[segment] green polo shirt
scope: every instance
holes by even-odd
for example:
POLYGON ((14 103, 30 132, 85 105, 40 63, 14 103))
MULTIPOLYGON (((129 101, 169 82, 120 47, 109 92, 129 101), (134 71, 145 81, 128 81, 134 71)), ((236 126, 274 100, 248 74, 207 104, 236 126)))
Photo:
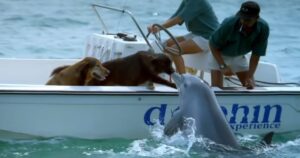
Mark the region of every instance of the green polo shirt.
POLYGON ((212 7, 207 0, 183 0, 179 7, 172 17, 171 18, 178 16, 178 17, 182 18, 188 30, 194 34, 199 35, 207 39, 209 39, 209 38, 212 34, 219 26, 218 20, 212 8, 212 7))
POLYGON ((227 18, 223 21, 221 25, 217 30, 211 37, 209 41, 210 45, 215 48, 220 49, 221 53, 226 56, 233 56, 231 57, 237 56, 244 55, 252 51, 253 54, 260 56, 264 56, 266 53, 267 46, 269 33, 269 27, 267 23, 267 22, 260 18, 259 18, 255 27, 253 31, 248 35, 243 35, 240 31, 240 24, 239 17, 237 16, 234 16, 227 18))

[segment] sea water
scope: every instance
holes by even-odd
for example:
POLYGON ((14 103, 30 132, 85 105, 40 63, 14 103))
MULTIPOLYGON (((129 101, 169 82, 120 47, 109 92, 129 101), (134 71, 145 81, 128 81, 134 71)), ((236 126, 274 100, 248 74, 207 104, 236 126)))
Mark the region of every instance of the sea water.
MULTIPOLYGON (((49 1, 43 0, 0 0, 0 58, 79 58, 83 56, 88 35, 96 32, 100 33, 104 30, 90 5, 91 3, 109 5, 115 7, 126 9, 132 12, 144 32, 149 24, 160 23, 169 18, 177 8, 181 0, 98 0, 53 0, 49 1)), ((0 140, 0 158, 26 157, 30 158, 51 157, 59 158, 76 157, 96 158, 101 157, 255 157, 300 157, 300 141, 298 132, 279 134, 274 135, 273 147, 267 148, 260 148, 256 145, 262 136, 250 135, 238 136, 239 142, 245 146, 254 150, 248 151, 236 151, 232 150, 226 151, 214 147, 203 138, 190 137, 186 139, 179 134, 172 138, 164 138, 160 127, 153 131, 149 130, 150 138, 128 140, 124 139, 88 140, 64 137, 44 138, 25 140, 0 140)), ((300 43, 300 4, 298 0, 290 0, 286 1, 278 0, 260 0, 261 10, 261 16, 270 24, 270 34, 267 55, 262 60, 276 64, 283 82, 300 82, 300 43)), ((136 32, 136 26, 124 15, 103 11, 102 14, 110 32, 136 32)), ((243 0, 210 0, 220 22, 225 18, 236 13, 243 0)), ((187 33, 184 26, 176 26, 169 30, 176 36, 187 33)))

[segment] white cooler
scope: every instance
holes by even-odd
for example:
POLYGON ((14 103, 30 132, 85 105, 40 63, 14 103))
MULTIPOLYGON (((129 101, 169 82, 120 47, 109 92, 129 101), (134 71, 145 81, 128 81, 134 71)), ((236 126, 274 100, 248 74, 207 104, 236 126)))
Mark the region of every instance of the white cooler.
POLYGON ((136 38, 136 41, 128 41, 121 38, 116 35, 111 35, 99 34, 95 33, 89 37, 88 42, 86 46, 86 50, 85 55, 86 56, 96 57, 98 59, 102 62, 103 62, 114 59, 127 56, 135 53, 138 51, 147 50, 150 48, 149 47, 145 41, 141 38, 136 38))

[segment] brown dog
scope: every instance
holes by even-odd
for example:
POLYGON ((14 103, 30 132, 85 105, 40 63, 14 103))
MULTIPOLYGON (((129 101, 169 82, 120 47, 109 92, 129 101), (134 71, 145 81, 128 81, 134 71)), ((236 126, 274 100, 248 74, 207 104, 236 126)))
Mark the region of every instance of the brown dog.
POLYGON ((96 80, 93 79, 87 82, 87 85, 117 85, 136 86, 147 82, 148 81, 152 82, 166 85, 171 87, 176 88, 176 85, 160 77, 158 74, 163 73, 171 74, 175 71, 172 67, 172 63, 168 56, 164 54, 156 54, 144 51, 140 51, 135 54, 126 57, 113 60, 103 63, 103 66, 107 68, 110 72, 106 79, 102 81, 96 80))
POLYGON ((67 66, 62 66, 55 69, 53 71, 51 75, 53 77, 45 84, 50 85, 85 85, 90 80, 101 81, 105 79, 108 76, 109 72, 106 68, 102 66, 101 62, 97 59, 92 57, 87 57, 82 60, 78 62, 73 65, 67 66))

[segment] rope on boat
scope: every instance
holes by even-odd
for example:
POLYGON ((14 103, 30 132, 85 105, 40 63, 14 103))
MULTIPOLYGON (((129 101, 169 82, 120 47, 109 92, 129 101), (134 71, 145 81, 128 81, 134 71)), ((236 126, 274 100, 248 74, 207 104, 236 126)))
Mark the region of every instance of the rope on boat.
MULTIPOLYGON (((257 80, 255 80, 255 83, 259 83, 255 86, 260 87, 266 87, 266 85, 271 86, 275 86, 273 85, 280 86, 288 86, 286 85, 300 86, 300 83, 293 82, 277 83, 263 81, 257 80), (260 84, 264 84, 265 85, 260 85, 260 84)), ((225 81, 226 80, 236 85, 241 86, 243 86, 238 82, 240 81, 236 78, 232 77, 225 77, 225 81)))

